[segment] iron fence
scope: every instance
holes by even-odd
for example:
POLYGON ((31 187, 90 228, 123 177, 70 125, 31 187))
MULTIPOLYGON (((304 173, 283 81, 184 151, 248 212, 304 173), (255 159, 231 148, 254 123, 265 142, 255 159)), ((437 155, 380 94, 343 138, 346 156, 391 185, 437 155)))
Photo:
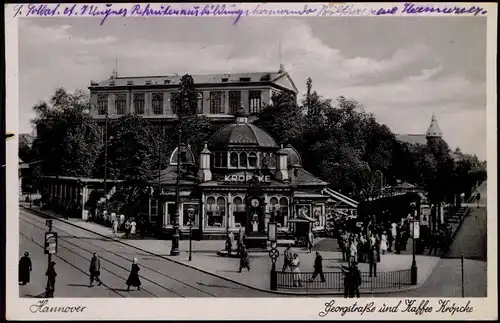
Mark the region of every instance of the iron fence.
MULTIPOLYGON (((344 291, 344 274, 341 272, 324 272, 325 281, 323 283, 319 273, 313 281, 314 272, 301 272, 298 277, 296 272, 283 272, 279 271, 276 273, 277 277, 277 289, 286 289, 307 290, 316 289, 339 291, 344 291)), ((386 272, 378 272, 376 278, 374 275, 370 276, 369 272, 361 272, 362 283, 359 287, 360 290, 371 291, 379 289, 400 288, 411 285, 411 269, 404 269, 406 270, 401 270, 386 272)))

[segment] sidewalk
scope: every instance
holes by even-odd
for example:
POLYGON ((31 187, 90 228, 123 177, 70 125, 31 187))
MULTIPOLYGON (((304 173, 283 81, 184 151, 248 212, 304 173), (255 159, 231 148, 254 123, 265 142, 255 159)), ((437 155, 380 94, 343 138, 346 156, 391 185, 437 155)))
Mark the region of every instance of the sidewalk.
MULTIPOLYGON (((170 240, 141 240, 117 238, 113 237, 111 229, 98 224, 77 219, 62 220, 61 221, 67 222, 85 229, 110 238, 149 253, 157 255, 175 262, 221 278, 259 290, 270 292, 269 274, 271 269, 271 261, 267 252, 254 252, 250 254, 251 272, 238 273, 240 259, 221 257, 217 255, 217 251, 224 249, 225 240, 214 240, 192 241, 192 261, 188 262, 189 240, 181 240, 179 244, 180 256, 169 256, 171 245, 170 240)), ((412 261, 412 255, 397 255, 389 253, 381 256, 381 261, 377 266, 378 272, 382 272, 409 269, 412 261)), ((440 258, 416 255, 418 270, 417 285, 404 287, 392 290, 392 292, 404 291, 417 288, 425 282, 440 258)), ((337 272, 341 271, 340 267, 343 263, 341 253, 337 251, 320 251, 323 258, 324 272, 337 272)), ((304 248, 292 248, 293 252, 298 253, 301 264, 301 272, 313 272, 314 252, 309 254, 304 248)), ((275 266, 279 271, 283 265, 283 257, 284 247, 278 247, 280 254, 275 266)), ((53 217, 62 218, 47 210, 40 211, 38 207, 33 207, 34 211, 41 212, 53 217)), ((339 291, 322 291, 318 290, 311 293, 318 294, 339 294, 339 291)), ((368 264, 360 263, 359 267, 362 272, 369 272, 368 264)), ((304 291, 289 291, 280 293, 293 294, 304 294, 304 291)), ((389 292, 385 289, 378 291, 364 291, 370 293, 389 292)))

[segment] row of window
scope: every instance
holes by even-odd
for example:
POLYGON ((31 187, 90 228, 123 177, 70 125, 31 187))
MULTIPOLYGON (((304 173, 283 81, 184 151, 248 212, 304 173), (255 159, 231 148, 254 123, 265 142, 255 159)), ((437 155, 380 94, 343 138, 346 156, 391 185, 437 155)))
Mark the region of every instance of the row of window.
POLYGON ((247 152, 215 152, 213 155, 213 163, 212 163, 215 168, 237 168, 241 169, 252 168, 257 168, 265 166, 270 167, 274 167, 276 163, 273 154, 269 153, 247 152))
MULTIPOLYGON (((215 91, 210 93, 210 114, 220 114, 224 113, 223 104, 223 92, 215 91)), ((249 91, 249 110, 252 115, 260 112, 262 108, 261 91, 249 91)), ((231 114, 235 114, 240 108, 242 104, 240 91, 229 91, 229 109, 231 114)), ((145 93, 138 93, 133 95, 133 105, 134 113, 141 115, 145 113, 145 93)), ((152 102, 153 113, 159 115, 163 114, 163 105, 164 97, 163 93, 153 93, 152 102)), ((97 111, 99 115, 105 115, 108 110, 108 100, 107 95, 99 95, 97 103, 97 111)), ((117 95, 115 101, 116 114, 121 115, 125 114, 126 106, 126 95, 117 95)), ((202 107, 203 93, 199 91, 198 96, 199 103, 198 106, 198 113, 202 113, 202 107)), ((173 101, 171 101, 172 105, 172 113, 176 115, 178 106, 173 105, 173 101)))

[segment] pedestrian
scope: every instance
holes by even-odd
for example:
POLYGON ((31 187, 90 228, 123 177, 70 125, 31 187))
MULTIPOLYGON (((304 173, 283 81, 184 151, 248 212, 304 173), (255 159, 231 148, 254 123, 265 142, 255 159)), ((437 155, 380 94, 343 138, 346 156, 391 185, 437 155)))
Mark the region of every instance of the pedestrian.
POLYGON ((381 254, 384 255, 387 250, 388 246, 386 245, 388 244, 386 231, 384 230, 381 236, 380 246, 381 254))
POLYGON ((120 214, 119 219, 119 230, 122 230, 123 228, 123 226, 125 222, 125 216, 124 214, 120 214))
POLYGON ((28 252, 25 252, 23 258, 22 256, 19 262, 19 269, 18 267, 19 275, 19 282, 21 285, 25 285, 30 282, 30 273, 32 270, 32 263, 28 252))
POLYGON ((358 261, 357 246, 357 242, 355 238, 353 238, 350 244, 350 257, 351 261, 350 264, 352 261, 356 262, 358 261))
POLYGON ((133 238, 136 234, 137 224, 135 220, 135 218, 132 218, 130 225, 130 233, 133 238))
POLYGON ((119 226, 118 222, 118 218, 115 217, 113 220, 112 227, 112 231, 114 236, 116 237, 118 233, 118 226, 119 226))
POLYGON ((294 287, 302 287, 301 277, 300 270, 300 261, 297 253, 294 253, 293 258, 291 262, 291 266, 293 274, 293 283, 294 287))
POLYGON ((90 283, 89 287, 92 287, 95 279, 98 283, 98 286, 102 285, 102 281, 100 279, 100 260, 97 256, 96 253, 93 253, 93 257, 91 258, 89 270, 90 274, 90 283))
POLYGON ((241 253, 244 246, 245 245, 246 237, 244 230, 244 228, 240 228, 238 238, 238 255, 241 256, 241 253))
POLYGON ((314 248, 314 236, 311 229, 310 231, 309 229, 308 234, 308 252, 311 253, 312 251, 313 246, 314 248))
POLYGON ((141 282, 139 276, 140 267, 138 265, 138 261, 136 257, 135 259, 134 257, 129 276, 126 282, 127 287, 127 291, 130 291, 130 286, 137 287, 137 290, 140 290, 141 282))
POLYGON ((346 267, 348 266, 341 265, 341 270, 344 276, 344 298, 348 298, 349 296, 349 291, 350 293, 352 282, 351 284, 352 278, 352 274, 350 268, 350 266, 346 267))
MULTIPOLYGON (((476 194, 477 208, 480 208, 480 203, 481 195, 479 192, 476 194)), ((476 217, 477 219, 477 214, 476 217)))
POLYGON ((48 277, 46 291, 46 296, 47 298, 51 297, 52 298, 54 297, 55 287, 56 278, 57 274, 55 270, 55 265, 56 265, 55 261, 52 261, 49 267, 46 272, 46 276, 48 277))
POLYGON ((359 287, 362 283, 361 274, 359 270, 356 262, 354 262, 350 268, 350 282, 351 286, 349 294, 349 298, 353 298, 355 296, 360 299, 360 294, 359 287))
POLYGON ((391 229, 392 241, 390 248, 392 252, 392 249, 396 249, 395 243, 396 244, 397 242, 396 237, 397 239, 397 227, 396 223, 393 222, 391 225, 391 229))
POLYGON ((231 256, 232 249, 234 238, 233 232, 229 231, 226 236, 226 239, 225 248, 228 254, 228 256, 231 256))
POLYGON ((125 233, 125 238, 128 239, 130 232, 131 228, 131 224, 129 220, 130 219, 127 219, 124 225, 125 233))
POLYGON ((240 267, 238 272, 241 273, 243 268, 247 268, 249 272, 250 271, 249 258, 249 256, 247 248, 243 245, 241 246, 240 259, 240 267))
POLYGON ((291 262, 293 258, 290 244, 288 244, 285 251, 284 252, 284 262, 282 270, 282 272, 285 272, 287 268, 290 268, 291 270, 291 262))
POLYGON ((145 236, 146 228, 146 222, 143 215, 139 218, 139 223, 140 237, 142 240, 145 236))
POLYGON ((377 278, 377 270, 378 254, 376 246, 373 246, 370 251, 369 256, 368 254, 369 268, 369 277, 372 277, 373 274, 375 278, 376 276, 377 278))
POLYGON ((325 279, 322 266, 322 257, 319 252, 320 251, 316 251, 316 257, 314 263, 314 273, 310 280, 311 282, 315 280, 316 277, 319 273, 322 282, 325 282, 325 279))

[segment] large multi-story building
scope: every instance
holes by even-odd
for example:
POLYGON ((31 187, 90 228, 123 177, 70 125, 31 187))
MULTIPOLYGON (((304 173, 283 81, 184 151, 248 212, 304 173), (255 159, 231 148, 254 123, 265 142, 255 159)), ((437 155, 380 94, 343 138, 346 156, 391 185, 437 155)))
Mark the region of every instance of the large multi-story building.
MULTIPOLYGON (((281 63, 279 71, 275 72, 230 73, 222 74, 192 75, 198 95, 198 113, 206 116, 216 123, 226 124, 234 122, 236 112, 242 107, 252 120, 266 105, 271 103, 273 93, 288 92, 297 95, 298 91, 292 79, 281 63)), ((110 120, 118 118, 124 115, 133 113, 153 122, 173 120, 177 118, 176 112, 177 108, 171 99, 173 94, 178 91, 181 78, 181 75, 120 77, 114 71, 112 76, 107 80, 99 82, 91 81, 90 92, 93 118, 102 124, 107 116, 110 120)))

